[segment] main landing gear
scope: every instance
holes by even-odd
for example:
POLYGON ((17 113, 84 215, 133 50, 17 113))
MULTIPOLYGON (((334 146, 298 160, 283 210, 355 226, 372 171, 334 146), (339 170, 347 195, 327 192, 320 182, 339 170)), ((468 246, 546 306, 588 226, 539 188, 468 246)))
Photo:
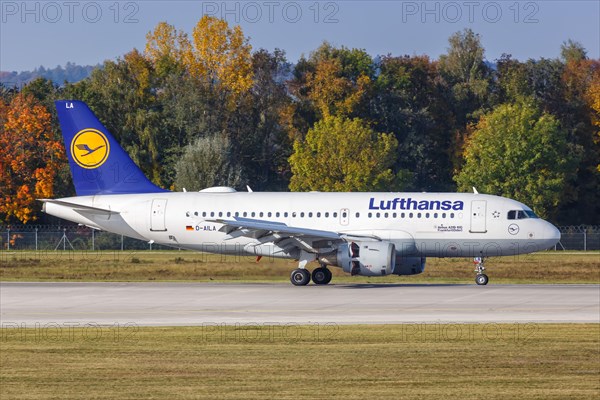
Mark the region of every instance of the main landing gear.
POLYGON ((474 262, 476 269, 475 267, 475 271, 477 274, 475 280, 478 286, 479 285, 487 285, 487 284, 489 280, 488 276, 484 273, 485 269, 484 263, 484 259, 481 257, 475 257, 473 262, 474 262))
MULTIPOLYGON (((308 284, 311 280, 311 272, 304 268, 298 268, 293 270, 290 276, 290 280, 293 285, 298 286, 303 286, 308 284)), ((330 283, 332 278, 332 274, 330 270, 324 266, 314 269, 312 275, 312 280, 315 284, 320 285, 324 285, 330 283)))

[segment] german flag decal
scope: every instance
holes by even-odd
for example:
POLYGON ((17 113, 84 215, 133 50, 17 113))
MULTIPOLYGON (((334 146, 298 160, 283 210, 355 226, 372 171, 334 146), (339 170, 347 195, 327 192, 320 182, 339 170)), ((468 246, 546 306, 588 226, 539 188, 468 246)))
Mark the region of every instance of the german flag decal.
POLYGON ((188 226, 190 225, 186 226, 186 231, 192 231, 194 230, 193 226, 188 226))

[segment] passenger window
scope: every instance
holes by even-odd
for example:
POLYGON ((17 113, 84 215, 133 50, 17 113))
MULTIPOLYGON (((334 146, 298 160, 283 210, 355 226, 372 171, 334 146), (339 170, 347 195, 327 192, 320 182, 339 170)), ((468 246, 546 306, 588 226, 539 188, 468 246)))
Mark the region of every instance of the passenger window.
POLYGON ((247 212, 243 212, 243 217, 247 217, 247 212))
POLYGON ((334 218, 337 218, 338 214, 337 216, 337 212, 334 212, 333 215, 334 218))
POLYGON ((321 217, 321 213, 319 212, 316 213, 317 218, 320 218, 321 217))
POLYGON ((357 219, 358 218, 360 217, 360 213, 357 212, 355 215, 357 219))
POLYGON ((231 216, 231 212, 227 212, 227 217, 230 217, 231 216))
POLYGON ((327 219, 329 216, 329 212, 325 212, 325 215, 324 215, 327 219))
POLYGON ((259 215, 261 218, 263 217, 264 213, 262 212, 260 212, 259 215))
POLYGON ((455 214, 454 213, 450 213, 450 218, 454 218, 455 214))
POLYGON ((410 213, 408 214, 409 218, 413 218, 413 213, 410 213))
POLYGON ((312 218, 313 214, 312 212, 309 212, 308 215, 309 218, 312 218))
POLYGON ((284 217, 287 218, 289 214, 287 213, 289 212, 284 212, 284 217))
POLYGON ((279 218, 280 216, 280 212, 276 212, 276 217, 279 218))
POLYGON ((256 213, 255 215, 255 212, 252 212, 251 215, 251 217, 255 217, 256 213))
POLYGON ((425 218, 429 218, 430 216, 429 212, 428 214, 427 212, 425 215, 425 218))
POLYGON ((392 216, 394 218, 398 217, 397 216, 397 213, 393 213, 392 216))
POLYGON ((272 213, 270 212, 268 212, 267 216, 270 217, 272 216, 272 213))
POLYGON ((305 217, 304 216, 304 212, 301 212, 300 215, 301 218, 305 217))
POLYGON ((417 218, 421 218, 422 214, 421 213, 417 213, 417 218))
POLYGON ((218 216, 219 214, 219 217, 222 217, 223 213, 221 212, 219 212, 218 216))
POLYGON ((212 217, 214 217, 215 213, 213 212, 211 212, 210 215, 212 217))

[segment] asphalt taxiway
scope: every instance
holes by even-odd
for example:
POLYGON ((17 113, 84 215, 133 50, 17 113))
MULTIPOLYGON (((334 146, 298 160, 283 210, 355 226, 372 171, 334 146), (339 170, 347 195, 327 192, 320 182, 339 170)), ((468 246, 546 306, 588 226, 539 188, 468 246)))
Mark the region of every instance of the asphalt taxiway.
POLYGON ((62 324, 121 324, 132 323, 142 326, 171 326, 213 324, 258 323, 300 323, 378 324, 426 322, 449 323, 512 322, 600 323, 600 285, 491 285, 485 286, 450 284, 401 285, 387 284, 375 285, 363 284, 357 285, 339 284, 320 286, 295 287, 290 284, 135 283, 26 283, 0 282, 0 321, 4 327, 45 325, 49 323, 62 324))

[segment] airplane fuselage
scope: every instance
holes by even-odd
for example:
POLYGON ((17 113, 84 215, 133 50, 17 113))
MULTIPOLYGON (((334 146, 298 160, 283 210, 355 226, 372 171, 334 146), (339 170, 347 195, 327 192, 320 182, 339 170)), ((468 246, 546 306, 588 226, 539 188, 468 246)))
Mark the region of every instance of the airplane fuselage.
POLYGON ((82 196, 60 199, 66 202, 115 211, 110 214, 89 212, 81 213, 71 207, 50 203, 44 205, 46 213, 98 229, 178 248, 215 253, 297 258, 298 254, 289 251, 264 238, 243 236, 233 237, 221 228, 225 225, 219 221, 240 218, 281 223, 294 227, 341 233, 353 237, 364 237, 393 243, 397 254, 403 256, 440 257, 476 257, 503 256, 535 252, 553 246, 560 236, 557 229, 551 224, 537 217, 529 217, 523 211, 530 209, 515 200, 490 195, 458 193, 305 193, 227 192, 168 192, 162 193, 82 196), (517 210, 522 212, 521 218, 517 218, 517 210))

